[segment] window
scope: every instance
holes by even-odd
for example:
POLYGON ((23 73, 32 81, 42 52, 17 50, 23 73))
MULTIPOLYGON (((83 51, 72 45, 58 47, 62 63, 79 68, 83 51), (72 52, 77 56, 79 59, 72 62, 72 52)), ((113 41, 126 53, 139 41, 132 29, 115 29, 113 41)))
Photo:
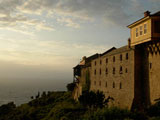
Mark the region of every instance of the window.
POLYGON ((120 66, 120 67, 120 71, 119 71, 121 75, 123 72, 122 66, 120 66))
POLYGON ((138 28, 136 28, 136 37, 138 37, 138 28))
POLYGON ((144 24, 144 34, 148 33, 147 32, 147 24, 144 24))
POLYGON ((154 21, 154 32, 156 33, 160 33, 160 21, 154 21))
POLYGON ((95 62, 95 67, 96 65, 96 60, 95 62))
POLYGON ((115 56, 113 56, 113 62, 115 62, 115 56))
POLYGON ((106 81, 105 87, 107 87, 107 83, 106 81))
POLYGON ((141 25, 140 27, 140 34, 141 36, 143 32, 142 27, 141 25))
POLYGON ((126 60, 128 60, 128 53, 126 53, 126 60))
POLYGON ((126 68, 125 72, 128 73, 128 69, 126 68))
POLYGON ((113 82, 113 88, 115 88, 115 82, 113 82))
POLYGON ((96 75, 96 70, 95 68, 94 74, 96 75))
POLYGON ((102 60, 100 60, 100 66, 102 64, 102 60))
POLYGON ((106 74, 108 74, 108 68, 106 68, 106 74))
POLYGON ((101 74, 101 68, 100 70, 100 76, 101 74))
POLYGON ((120 61, 122 61, 122 53, 120 56, 120 61))
POLYGON ((94 81, 94 85, 96 85, 96 81, 94 81))
POLYGON ((115 74, 115 67, 113 67, 113 74, 115 74))
POLYGON ((120 82, 119 90, 120 89, 122 89, 122 83, 120 82))
POLYGON ((108 63, 108 58, 106 58, 106 63, 108 63))
POLYGON ((152 67, 152 63, 149 63, 150 70, 152 67))
POLYGON ((99 81, 99 86, 101 86, 101 81, 99 81))

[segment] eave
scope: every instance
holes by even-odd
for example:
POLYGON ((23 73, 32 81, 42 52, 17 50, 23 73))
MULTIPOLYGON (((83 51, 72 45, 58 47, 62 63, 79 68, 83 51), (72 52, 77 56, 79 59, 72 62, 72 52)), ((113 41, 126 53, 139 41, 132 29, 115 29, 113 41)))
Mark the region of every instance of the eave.
POLYGON ((151 16, 148 16, 143 18, 139 20, 138 20, 135 22, 127 26, 129 28, 131 28, 137 25, 138 24, 139 24, 151 18, 151 16))

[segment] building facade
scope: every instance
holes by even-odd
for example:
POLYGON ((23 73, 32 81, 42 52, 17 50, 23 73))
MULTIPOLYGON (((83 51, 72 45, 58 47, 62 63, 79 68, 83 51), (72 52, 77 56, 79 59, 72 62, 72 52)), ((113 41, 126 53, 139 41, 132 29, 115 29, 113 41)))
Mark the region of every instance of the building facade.
POLYGON ((130 37, 128 40, 128 45, 118 48, 113 47, 102 54, 96 54, 88 58, 84 57, 82 61, 74 69, 74 79, 78 81, 74 90, 73 93, 74 98, 77 99, 82 93, 83 87, 86 83, 86 75, 88 74, 90 82, 90 90, 95 91, 99 90, 103 92, 107 98, 109 96, 114 98, 114 100, 108 104, 111 106, 117 106, 121 108, 127 108, 129 109, 140 108, 144 106, 148 106, 155 103, 156 100, 160 98, 160 11, 154 14, 150 14, 150 12, 146 11, 143 18, 129 25, 128 28, 130 28, 130 37))

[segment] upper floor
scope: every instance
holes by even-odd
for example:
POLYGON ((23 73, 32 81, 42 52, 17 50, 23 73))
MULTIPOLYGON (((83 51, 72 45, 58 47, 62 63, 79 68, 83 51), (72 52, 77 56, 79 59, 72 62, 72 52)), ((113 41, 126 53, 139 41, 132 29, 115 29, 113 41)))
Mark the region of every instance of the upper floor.
POLYGON ((152 14, 151 15, 149 11, 146 11, 143 18, 127 26, 129 29, 130 27, 130 39, 131 37, 130 45, 133 46, 144 43, 149 41, 158 40, 160 37, 160 11, 156 13, 152 14))

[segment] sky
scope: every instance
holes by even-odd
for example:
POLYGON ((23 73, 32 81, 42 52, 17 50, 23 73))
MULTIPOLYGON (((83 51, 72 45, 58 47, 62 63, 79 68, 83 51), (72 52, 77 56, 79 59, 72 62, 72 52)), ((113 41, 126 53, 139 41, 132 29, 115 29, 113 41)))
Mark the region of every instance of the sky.
POLYGON ((73 77, 72 69, 80 60, 84 56, 89 56, 95 53, 101 53, 114 46, 116 47, 120 47, 127 44, 127 40, 130 35, 129 29, 126 26, 135 21, 143 17, 143 13, 148 10, 152 13, 156 12, 160 10, 160 0, 0 0, 0 84, 34 83, 35 84, 39 83, 60 84, 63 86, 72 81, 73 77))

